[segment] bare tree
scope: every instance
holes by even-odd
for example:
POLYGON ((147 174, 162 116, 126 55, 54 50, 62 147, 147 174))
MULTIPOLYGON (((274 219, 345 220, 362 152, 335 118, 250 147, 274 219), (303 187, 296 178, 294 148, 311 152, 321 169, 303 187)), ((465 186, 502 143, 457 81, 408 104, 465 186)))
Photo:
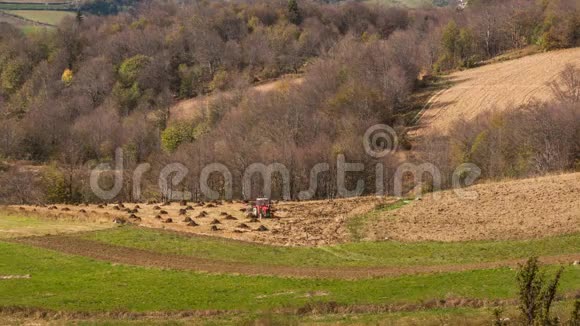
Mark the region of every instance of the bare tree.
POLYGON ((577 67, 571 64, 567 64, 564 70, 560 72, 558 80, 554 81, 549 84, 556 98, 563 102, 572 103, 580 103, 580 68, 577 67))

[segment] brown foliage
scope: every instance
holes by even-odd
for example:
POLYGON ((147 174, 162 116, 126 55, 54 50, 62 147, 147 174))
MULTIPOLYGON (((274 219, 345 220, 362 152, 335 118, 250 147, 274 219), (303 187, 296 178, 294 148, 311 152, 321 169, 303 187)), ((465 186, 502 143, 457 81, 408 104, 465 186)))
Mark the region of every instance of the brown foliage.
MULTIPOLYGON (((146 2, 131 11, 108 17, 87 17, 83 21, 67 20, 53 33, 26 37, 13 28, 0 25, 0 156, 44 162, 56 160, 67 180, 68 201, 94 200, 84 185, 72 177, 85 178, 81 170, 94 162, 111 160, 117 147, 124 147, 128 172, 144 160, 152 163, 154 172, 169 161, 187 162, 190 174, 197 177, 206 164, 220 161, 231 170, 235 180, 240 180, 244 169, 255 162, 284 164, 289 169, 292 198, 309 185, 309 171, 316 163, 329 163, 331 172, 336 170, 336 155, 343 152, 350 161, 362 162, 370 169, 358 175, 368 183, 373 185, 375 161, 364 154, 360 138, 369 126, 379 123, 398 125, 397 130, 404 130, 408 96, 415 89, 418 77, 429 73, 439 58, 447 54, 442 43, 443 27, 452 20, 458 24, 458 42, 452 42, 453 54, 459 53, 462 60, 446 60, 468 66, 510 50, 538 43, 546 49, 578 45, 579 15, 575 0, 528 1, 524 0, 486 1, 463 10, 439 9, 408 10, 352 1, 339 4, 299 1, 301 19, 288 19, 286 3, 259 0, 245 2, 204 2, 200 3, 146 2), (171 155, 160 150, 160 134, 168 125, 169 109, 176 99, 204 95, 219 90, 232 94, 213 101, 194 121, 188 121, 194 134, 171 155), (268 94, 246 91, 250 84, 282 76, 290 73, 305 73, 302 85, 285 85, 268 94), (60 78, 65 68, 73 71, 71 83, 63 83, 60 78), (135 65, 135 57, 146 59, 147 64, 135 65)), ((541 137, 568 137, 571 129, 554 130, 568 112, 561 107, 553 114, 536 109, 524 119, 535 119, 531 145, 521 152, 528 161, 524 170, 515 158, 500 157, 498 161, 486 162, 482 153, 473 153, 473 159, 482 159, 490 176, 503 175, 506 168, 513 176, 569 167, 569 150, 541 137), (540 144, 550 147, 540 151, 540 144)), ((578 72, 570 70, 554 88, 559 97, 578 103, 578 72)), ((337 197, 335 173, 322 173, 316 197, 337 197)), ((194 177, 180 185, 201 199, 198 181, 194 177)), ((208 183, 223 195, 225 180, 213 175, 208 183)), ((279 196, 282 189, 281 175, 275 174, 273 191, 279 196)), ((132 184, 126 181, 120 198, 130 200, 132 184)), ((522 138, 523 129, 514 128, 509 137, 522 138)), ((233 194, 241 196, 241 185, 236 181, 233 194)), ((395 158, 381 161, 390 167, 395 158)), ((346 183, 352 188, 356 180, 350 178, 346 183)), ((472 143, 478 135, 466 135, 472 143)), ((257 186, 251 193, 257 196, 260 190, 257 186)), ((496 151, 490 157, 503 156, 496 151)))
POLYGON ((576 67, 572 65, 567 65, 565 69, 559 74, 559 79, 551 83, 550 86, 556 98, 563 102, 571 103, 576 104, 580 103, 580 67, 576 67))

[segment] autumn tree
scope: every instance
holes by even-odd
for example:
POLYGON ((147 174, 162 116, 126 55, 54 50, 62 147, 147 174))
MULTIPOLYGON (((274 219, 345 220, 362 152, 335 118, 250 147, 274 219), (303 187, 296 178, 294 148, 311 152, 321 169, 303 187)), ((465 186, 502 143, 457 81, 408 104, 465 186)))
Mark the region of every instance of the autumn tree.
POLYGON ((475 60, 473 46, 473 36, 471 31, 467 28, 459 28, 455 21, 451 21, 445 28, 442 35, 442 45, 443 53, 438 62, 438 68, 443 70, 466 67, 469 67, 473 65, 475 60))
POLYGON ((580 68, 570 64, 569 63, 559 75, 559 79, 550 83, 550 86, 555 96, 560 100, 564 102, 573 103, 580 103, 580 68))
POLYGON ((517 280, 519 292, 519 308, 526 325, 555 325, 559 324, 558 317, 551 317, 551 308, 556 296, 559 283, 563 269, 559 269, 552 280, 546 280, 544 272, 540 270, 538 259, 534 257, 528 260, 525 265, 520 266, 517 276, 517 280))
POLYGON ((121 110, 125 115, 137 106, 138 101, 142 94, 142 90, 137 79, 142 70, 151 62, 151 58, 143 55, 138 55, 127 59, 122 63, 118 71, 119 80, 115 86, 113 91, 116 97, 121 110))
POLYGON ((288 7, 287 11, 288 19, 291 23, 297 25, 301 24, 303 18, 302 17, 301 11, 298 4, 297 0, 289 0, 288 3, 288 7))

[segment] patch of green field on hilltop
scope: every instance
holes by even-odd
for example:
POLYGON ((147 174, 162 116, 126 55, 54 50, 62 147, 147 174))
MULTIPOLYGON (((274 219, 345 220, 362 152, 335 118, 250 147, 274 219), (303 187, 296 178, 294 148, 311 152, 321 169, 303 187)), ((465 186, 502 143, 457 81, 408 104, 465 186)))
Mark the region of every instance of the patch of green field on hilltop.
POLYGON ((70 4, 54 4, 48 5, 44 3, 34 3, 30 2, 14 3, 11 0, 9 3, 0 1, 0 10, 45 10, 49 11, 50 10, 58 10, 58 11, 62 10, 66 11, 67 10, 73 10, 70 4))
POLYGON ((58 25, 64 18, 69 17, 73 17, 76 15, 72 12, 62 11, 38 10, 7 10, 6 12, 29 20, 46 24, 54 25, 58 25))

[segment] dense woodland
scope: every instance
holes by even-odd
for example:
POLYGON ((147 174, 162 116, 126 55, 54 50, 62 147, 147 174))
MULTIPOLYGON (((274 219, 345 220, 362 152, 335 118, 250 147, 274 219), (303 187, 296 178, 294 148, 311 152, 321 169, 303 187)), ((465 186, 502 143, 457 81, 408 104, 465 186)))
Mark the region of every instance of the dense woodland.
MULTIPOLYGON (((361 138, 368 127, 381 122, 395 127, 403 143, 414 109, 408 97, 440 73, 473 67, 507 52, 532 46, 544 51, 580 45, 580 8, 577 0, 472 0, 464 10, 454 6, 414 9, 387 7, 352 1, 329 3, 318 1, 203 1, 187 2, 151 0, 112 16, 79 15, 62 23, 57 30, 27 35, 7 24, 0 24, 0 158, 12 163, 18 160, 46 164, 42 171, 35 174, 2 162, 0 197, 7 201, 96 201, 88 187, 87 172, 99 162, 113 161, 116 148, 123 148, 128 172, 142 162, 152 164, 145 198, 159 198, 156 177, 164 163, 181 162, 189 169, 189 177, 179 186, 198 194, 198 175, 206 164, 218 162, 228 166, 236 181, 251 163, 283 163, 290 171, 293 197, 308 187, 310 168, 323 161, 335 168, 337 153, 345 154, 348 161, 364 162, 370 170, 357 175, 373 185, 376 160, 364 153, 361 138), (215 99, 193 119, 169 124, 170 107, 178 101, 213 94, 215 99), (248 91, 252 85, 290 74, 301 74, 305 81, 263 95, 248 91)), ((506 165, 483 168, 485 177, 516 177, 573 168, 578 155, 578 101, 565 103, 534 104, 530 110, 505 117, 509 124, 536 118, 541 120, 556 114, 548 108, 558 107, 558 117, 551 118, 550 128, 561 129, 559 118, 572 113, 569 153, 557 163, 537 165, 538 156, 546 155, 545 146, 527 147, 526 157, 502 158, 506 165)), ((470 161, 484 165, 489 157, 479 144, 479 152, 467 147, 481 141, 482 125, 492 128, 493 124, 460 122, 451 139, 426 139, 418 148, 434 144, 446 150, 423 150, 417 159, 440 163, 448 170, 454 164, 470 161), (461 138, 465 155, 457 155, 457 140, 461 138)), ((336 197, 335 175, 323 175, 317 197, 336 197)), ((388 172, 397 165, 394 156, 381 159, 388 172)), ((119 199, 131 200, 130 179, 119 199)), ((521 134, 517 135, 532 143, 541 136, 521 134)), ((215 175, 214 186, 219 191, 223 181, 215 175)), ((240 197, 240 184, 234 184, 235 195, 240 197)))

